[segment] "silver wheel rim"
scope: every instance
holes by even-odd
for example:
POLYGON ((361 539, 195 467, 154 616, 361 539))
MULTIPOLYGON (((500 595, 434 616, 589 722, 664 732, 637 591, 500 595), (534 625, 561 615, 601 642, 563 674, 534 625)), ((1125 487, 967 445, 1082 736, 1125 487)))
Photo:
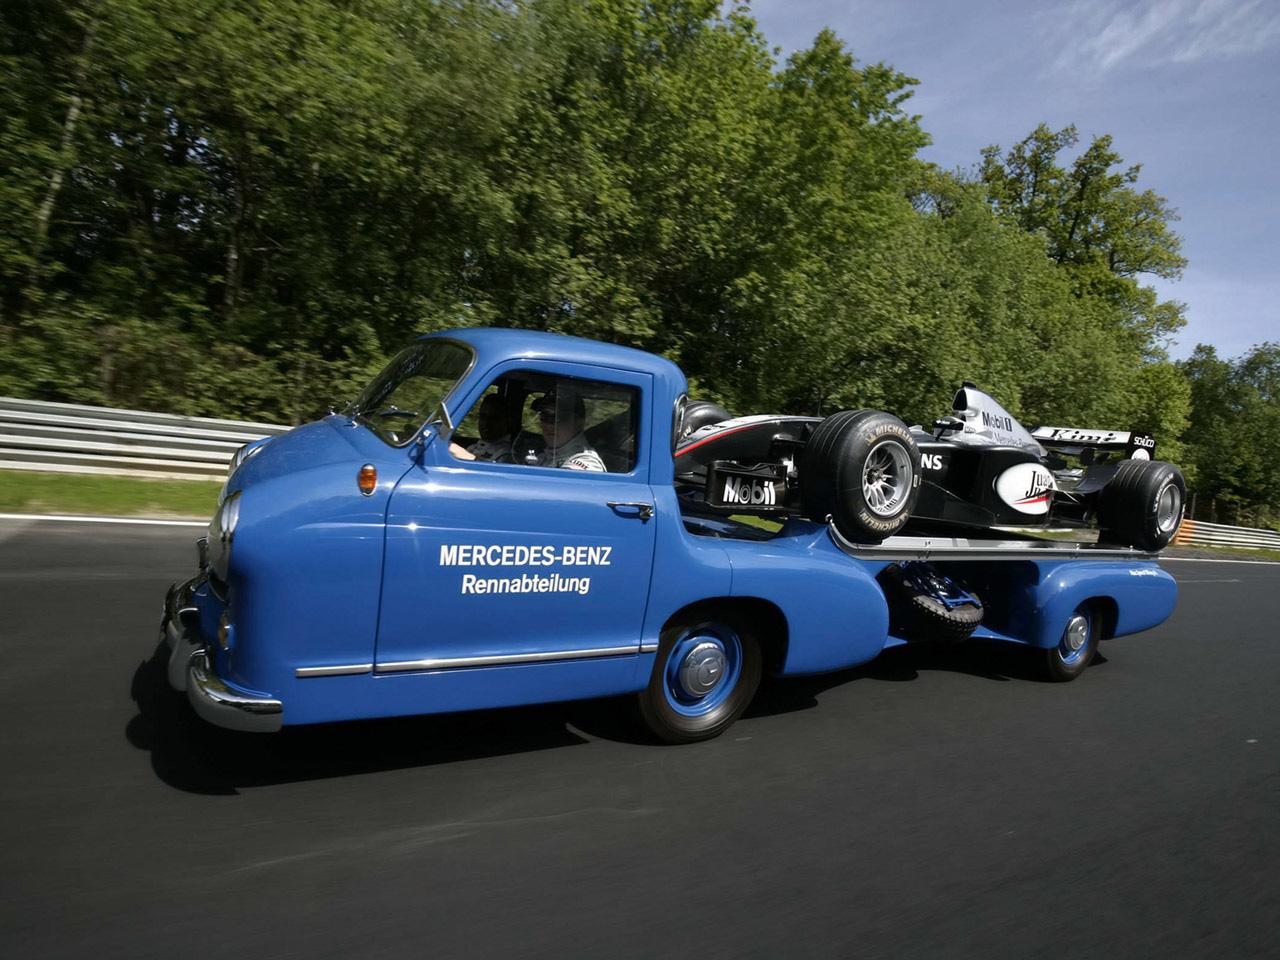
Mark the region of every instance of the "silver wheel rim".
POLYGON ((1089 649, 1089 618, 1077 612, 1066 625, 1066 630, 1062 631, 1062 638, 1057 645, 1057 656, 1065 666, 1071 667, 1083 660, 1089 649))
POLYGON ((889 518, 899 513, 909 494, 912 478, 911 458, 902 443, 894 439, 886 439, 877 443, 869 453, 863 472, 863 496, 869 510, 878 517, 889 518))
POLYGON ((1161 493, 1159 499, 1157 507, 1157 522, 1159 530, 1164 533, 1170 532, 1176 528, 1181 518, 1182 501, 1180 490, 1171 482, 1161 493))

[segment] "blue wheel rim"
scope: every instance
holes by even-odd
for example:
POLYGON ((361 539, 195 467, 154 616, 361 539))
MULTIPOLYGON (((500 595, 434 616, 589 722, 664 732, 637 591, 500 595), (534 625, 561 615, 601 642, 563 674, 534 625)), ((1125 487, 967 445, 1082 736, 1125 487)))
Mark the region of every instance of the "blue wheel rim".
POLYGON ((1092 644, 1092 620, 1087 611, 1079 609, 1074 612, 1065 629, 1056 651, 1059 659, 1065 667, 1074 667, 1080 664, 1089 654, 1092 644))
POLYGON ((727 701, 735 689, 742 671, 742 643, 736 631, 724 624, 708 623, 689 630, 673 644, 663 664, 663 689, 668 705, 676 712, 687 717, 700 717, 708 715, 727 701))

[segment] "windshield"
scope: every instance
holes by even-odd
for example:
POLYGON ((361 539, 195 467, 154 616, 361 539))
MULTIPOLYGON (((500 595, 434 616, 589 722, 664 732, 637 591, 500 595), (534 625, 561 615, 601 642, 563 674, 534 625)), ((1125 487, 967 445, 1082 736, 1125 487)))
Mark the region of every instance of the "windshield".
POLYGON ((398 446, 408 443, 425 422, 437 418, 444 399, 471 365, 473 354, 469 347, 455 341, 432 339, 417 342, 396 355, 365 389, 347 412, 362 422, 386 442, 398 446))

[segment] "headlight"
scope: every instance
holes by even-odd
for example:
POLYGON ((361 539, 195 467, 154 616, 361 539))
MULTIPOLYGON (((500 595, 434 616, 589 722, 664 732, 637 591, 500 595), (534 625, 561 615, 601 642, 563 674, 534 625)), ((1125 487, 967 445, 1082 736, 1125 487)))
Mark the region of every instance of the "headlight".
POLYGON ((237 492, 224 501, 216 511, 209 526, 208 547, 209 568, 213 575, 220 581, 225 583, 228 575, 232 543, 239 516, 241 494, 237 492))
POLYGON ((264 448, 269 438, 263 438, 242 445, 235 453, 229 463, 228 472, 229 479, 242 464, 254 456, 264 448))

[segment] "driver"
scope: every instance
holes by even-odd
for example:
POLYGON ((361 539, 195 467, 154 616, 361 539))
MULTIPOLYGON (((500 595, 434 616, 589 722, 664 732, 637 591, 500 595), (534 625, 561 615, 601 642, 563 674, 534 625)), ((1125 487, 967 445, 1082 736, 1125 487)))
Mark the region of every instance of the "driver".
POLYGON ((586 419, 586 407, 582 398, 566 392, 558 395, 554 389, 534 401, 532 407, 538 416, 541 432, 547 446, 539 456, 537 465, 590 471, 605 472, 606 467, 602 459, 589 444, 584 434, 586 419))
POLYGON ((512 437, 509 430, 508 404, 497 392, 483 397, 478 413, 478 426, 480 438, 471 445, 468 451, 474 459, 494 462, 511 462, 512 437))

